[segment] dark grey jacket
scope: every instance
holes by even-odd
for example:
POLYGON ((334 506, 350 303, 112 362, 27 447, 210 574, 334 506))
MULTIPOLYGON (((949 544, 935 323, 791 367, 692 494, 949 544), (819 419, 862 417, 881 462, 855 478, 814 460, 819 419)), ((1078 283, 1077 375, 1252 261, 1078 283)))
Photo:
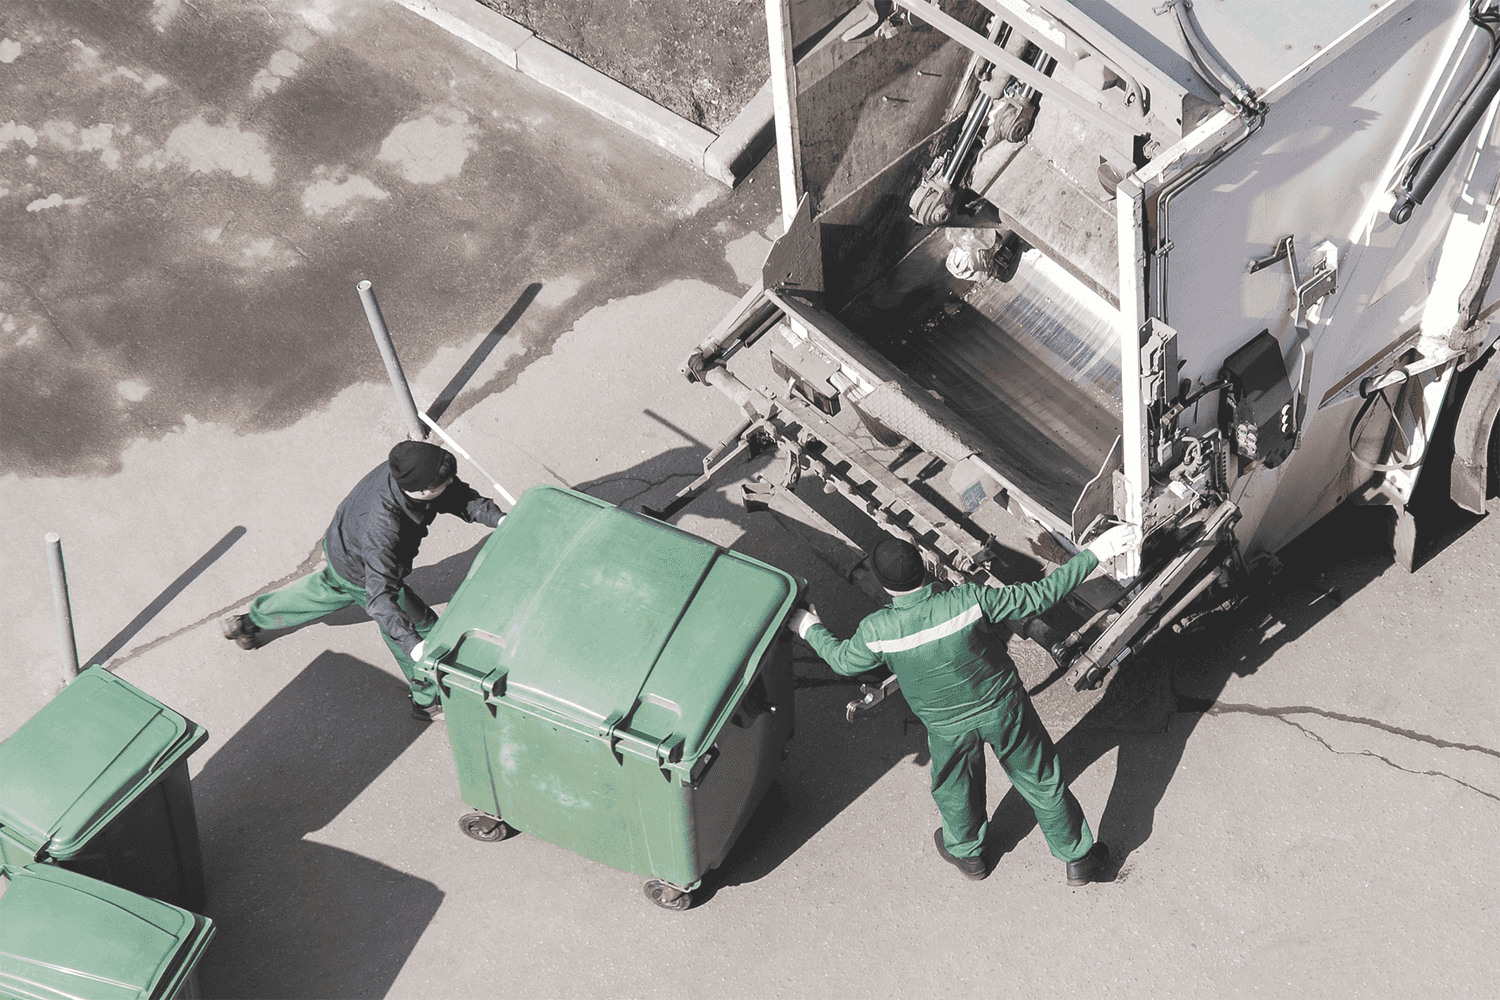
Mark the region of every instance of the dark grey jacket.
POLYGON ((494 528, 503 516, 498 506, 456 477, 437 499, 425 502, 408 497, 399 487, 384 461, 361 480, 337 509, 323 541, 331 568, 348 582, 365 586, 368 613, 408 655, 420 639, 411 621, 396 599, 431 523, 442 512, 494 528))

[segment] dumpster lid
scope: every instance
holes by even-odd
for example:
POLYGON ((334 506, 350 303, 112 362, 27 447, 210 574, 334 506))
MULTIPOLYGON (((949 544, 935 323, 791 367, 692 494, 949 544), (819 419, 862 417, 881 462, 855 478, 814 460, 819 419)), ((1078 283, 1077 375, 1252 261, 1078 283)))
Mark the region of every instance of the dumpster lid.
POLYGON ((190 971, 214 932, 210 921, 177 907, 45 863, 7 871, 11 881, 0 901, 0 994, 27 998, 113 1000, 171 995, 190 971))
POLYGON ((624 730, 661 745, 665 760, 693 759, 711 742, 726 704, 749 680, 796 598, 797 583, 789 574, 675 527, 570 490, 541 485, 526 492, 489 538, 426 644, 443 669, 479 678, 496 699, 535 704, 603 733, 624 730))
POLYGON ((82 673, 0 745, 0 827, 31 850, 61 859, 69 858, 140 793, 180 759, 207 740, 207 731, 103 668, 95 665, 82 673))

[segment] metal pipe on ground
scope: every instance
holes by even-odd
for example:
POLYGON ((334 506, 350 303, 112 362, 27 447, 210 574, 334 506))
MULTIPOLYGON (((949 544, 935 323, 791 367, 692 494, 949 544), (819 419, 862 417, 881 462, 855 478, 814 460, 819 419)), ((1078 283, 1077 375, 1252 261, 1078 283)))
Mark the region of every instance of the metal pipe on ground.
POLYGON ((48 532, 45 536, 48 552, 52 585, 64 658, 64 684, 70 683, 78 675, 80 666, 77 651, 60 537, 56 532, 48 532))
POLYGON ((424 440, 427 436, 427 431, 420 418, 411 392, 369 280, 358 281, 357 288, 369 325, 381 354, 400 406, 411 430, 412 440, 424 440))

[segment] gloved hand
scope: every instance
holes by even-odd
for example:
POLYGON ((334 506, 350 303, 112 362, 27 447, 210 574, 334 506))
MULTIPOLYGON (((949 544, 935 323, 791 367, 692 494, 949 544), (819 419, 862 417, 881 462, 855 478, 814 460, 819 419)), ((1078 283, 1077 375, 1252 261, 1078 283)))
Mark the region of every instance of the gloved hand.
POLYGON ((1138 542, 1138 531, 1135 526, 1128 524, 1119 524, 1105 531, 1088 544, 1087 549, 1092 551, 1100 562, 1106 562, 1134 547, 1138 542))
POLYGON ((796 608, 786 621, 786 627, 797 634, 801 638, 806 639, 807 633, 813 624, 821 624, 821 620, 814 605, 808 605, 807 609, 796 608))
POLYGON ((425 640, 420 640, 413 648, 410 654, 410 658, 415 662, 420 662, 424 654, 425 646, 425 640))

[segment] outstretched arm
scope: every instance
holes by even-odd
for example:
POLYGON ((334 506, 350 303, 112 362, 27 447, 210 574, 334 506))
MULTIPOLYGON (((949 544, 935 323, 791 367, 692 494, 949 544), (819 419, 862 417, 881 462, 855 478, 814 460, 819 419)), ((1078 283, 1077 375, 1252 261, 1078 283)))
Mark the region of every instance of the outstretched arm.
POLYGON ((493 500, 482 495, 462 480, 455 478, 439 498, 438 507, 441 511, 452 514, 472 523, 480 523, 492 528, 496 527, 504 514, 493 500))
POLYGON ((817 619, 815 612, 811 622, 806 628, 799 631, 818 654, 837 674, 851 676, 869 671, 884 662, 868 646, 861 635, 862 629, 857 629, 855 635, 848 640, 840 641, 817 619))
POLYGON ((979 587, 979 601, 987 617, 995 622, 1029 617, 1049 610, 1088 576, 1099 563, 1093 552, 1085 549, 1040 581, 997 587, 979 587))

